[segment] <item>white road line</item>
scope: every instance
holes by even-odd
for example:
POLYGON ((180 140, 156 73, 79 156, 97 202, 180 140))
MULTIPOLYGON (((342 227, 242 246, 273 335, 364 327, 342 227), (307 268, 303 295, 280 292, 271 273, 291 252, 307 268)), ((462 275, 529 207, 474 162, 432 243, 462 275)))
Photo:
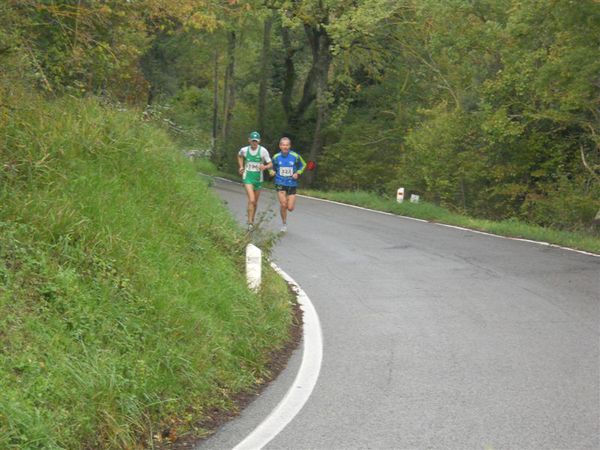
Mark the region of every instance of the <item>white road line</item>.
MULTIPOLYGON (((451 228, 498 238, 525 242, 552 247, 590 256, 600 257, 600 254, 585 251, 550 243, 546 242, 508 236, 504 236, 463 227, 425 220, 397 214, 374 210, 367 208, 347 204, 335 201, 304 195, 298 195, 298 196, 320 201, 327 202, 363 210, 388 215, 395 216, 410 220, 434 224, 435 225, 451 228)), ((219 178, 226 181, 231 181, 225 179, 219 178)))
POLYGON ((266 445, 289 424, 302 408, 310 396, 316 384, 320 371, 323 351, 322 334, 319 318, 313 305, 309 298, 294 280, 275 264, 271 264, 275 271, 291 285, 297 296, 297 300, 303 311, 303 355, 301 365, 294 381, 284 397, 267 418, 252 431, 244 440, 234 447, 234 450, 253 450, 260 449, 266 445))
POLYGON ((562 246, 557 244, 554 244, 542 241, 539 241, 522 238, 506 236, 499 235, 487 232, 480 231, 453 225, 446 224, 440 223, 433 223, 437 225, 461 230, 493 237, 504 239, 524 242, 536 244, 544 246, 552 247, 574 252, 590 256, 600 257, 600 255, 593 253, 585 251, 562 246))
POLYGON ((421 219, 388 212, 375 210, 364 207, 359 206, 335 201, 311 196, 298 194, 297 196, 311 199, 335 204, 353 208, 385 215, 392 216, 400 217, 406 219, 415 221, 429 223, 428 220, 421 219))
POLYGON ((557 248, 582 254, 596 257, 600 257, 600 255, 593 253, 546 242, 508 236, 504 236, 463 227, 435 222, 397 214, 374 210, 368 208, 352 205, 330 200, 304 195, 298 195, 298 196, 320 201, 354 208, 381 214, 399 217, 410 220, 428 223, 435 225, 441 226, 484 235, 503 239, 519 241, 525 242, 557 248))
POLYGON ((209 177, 211 177, 220 180, 220 181, 224 181, 232 183, 241 184, 240 182, 236 182, 222 177, 216 176, 206 175, 209 177))

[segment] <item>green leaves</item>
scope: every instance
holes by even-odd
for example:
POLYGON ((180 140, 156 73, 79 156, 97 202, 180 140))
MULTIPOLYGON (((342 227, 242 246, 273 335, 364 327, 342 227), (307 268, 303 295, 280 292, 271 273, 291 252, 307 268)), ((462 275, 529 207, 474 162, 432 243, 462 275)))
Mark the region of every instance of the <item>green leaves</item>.
MULTIPOLYGON (((600 96, 600 4, 591 0, 576 2, 561 0, 546 2, 534 0, 471 1, 463 0, 401 1, 390 17, 382 22, 396 25, 368 39, 383 49, 377 70, 380 75, 369 80, 373 85, 355 92, 347 118, 361 117, 366 135, 385 136, 388 131, 395 130, 400 158, 389 160, 384 156, 363 165, 368 166, 395 165, 369 186, 368 180, 360 180, 363 189, 379 189, 381 185, 404 186, 417 191, 425 198, 478 215, 493 218, 518 217, 562 227, 581 228, 589 213, 582 213, 599 207, 600 187, 590 172, 584 169, 579 148, 583 147, 585 156, 597 163, 597 143, 595 137, 600 134, 598 103, 600 96), (560 205, 571 222, 542 219, 551 208, 536 208, 537 203, 560 205), (374 121, 373 116, 388 111, 385 121, 374 121), (578 209, 582 214, 567 212, 578 209)), ((329 143, 322 168, 341 156, 338 147, 347 142, 344 160, 353 167, 360 154, 348 156, 348 152, 361 152, 359 142, 364 138, 353 120, 335 130, 334 136, 340 136, 340 143, 329 143)), ((328 175, 327 182, 346 189, 342 181, 328 175)), ((350 62, 346 66, 356 68, 358 62, 350 62)), ((354 80, 366 83, 350 71, 354 80)), ((352 28, 353 21, 349 19, 344 25, 352 28)), ((340 37, 347 36, 341 26, 340 37)), ((341 48, 338 58, 345 56, 341 48)))

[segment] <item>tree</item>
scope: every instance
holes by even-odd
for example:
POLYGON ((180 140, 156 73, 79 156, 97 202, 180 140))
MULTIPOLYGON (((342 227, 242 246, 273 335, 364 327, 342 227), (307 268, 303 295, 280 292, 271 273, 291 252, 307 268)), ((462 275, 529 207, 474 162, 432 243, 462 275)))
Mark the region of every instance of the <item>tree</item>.
POLYGON ((231 123, 233 116, 233 111, 235 104, 236 85, 235 78, 235 62, 236 40, 236 33, 233 29, 227 32, 227 64, 225 73, 224 84, 223 116, 222 139, 225 144, 227 142, 231 131, 231 123))
POLYGON ((266 124, 267 92, 271 73, 270 69, 271 63, 271 37, 273 21, 273 16, 270 12, 264 20, 263 40, 260 61, 260 81, 258 97, 258 117, 257 122, 258 128, 261 132, 265 132, 266 124))
MULTIPOLYGON (((289 128, 294 131, 306 126, 304 118, 310 107, 314 104, 314 118, 312 122, 312 138, 310 142, 309 159, 316 160, 321 154, 325 143, 324 134, 328 121, 328 114, 332 99, 329 91, 333 65, 335 57, 333 48, 341 43, 348 43, 370 33, 371 28, 390 14, 395 8, 396 2, 385 0, 342 1, 324 0, 288 0, 280 3, 279 8, 283 16, 282 39, 285 50, 285 70, 282 103, 288 122, 289 128), (293 43, 291 31, 300 27, 303 29, 305 41, 310 51, 310 63, 297 104, 293 105, 293 97, 297 78, 295 58, 302 52, 293 43), (349 26, 350 21, 359 24, 356 28, 349 26)), ((314 181, 314 172, 307 172, 307 182, 310 186, 314 181)))

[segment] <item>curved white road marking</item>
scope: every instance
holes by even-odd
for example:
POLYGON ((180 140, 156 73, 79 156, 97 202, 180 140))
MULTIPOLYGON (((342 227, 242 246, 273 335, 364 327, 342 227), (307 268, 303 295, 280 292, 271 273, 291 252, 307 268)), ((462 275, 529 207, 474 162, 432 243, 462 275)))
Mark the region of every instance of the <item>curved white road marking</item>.
POLYGON ((332 200, 309 196, 307 195, 297 194, 298 197, 302 197, 311 199, 335 204, 362 210, 376 213, 384 215, 400 217, 406 219, 421 222, 429 223, 428 220, 416 218, 388 212, 375 210, 368 208, 350 204, 340 202, 332 200))
POLYGON ((542 241, 539 241, 522 238, 506 236, 499 235, 487 232, 480 231, 453 225, 451 225, 440 223, 434 223, 440 226, 457 229, 470 232, 503 239, 525 242, 556 248, 596 257, 600 257, 600 254, 593 253, 581 250, 571 248, 563 246, 542 241))
POLYGON ((270 442, 273 438, 289 424, 302 408, 310 396, 318 379, 322 360, 322 332, 318 316, 310 299, 292 278, 275 264, 271 264, 275 271, 291 285, 297 296, 297 300, 303 311, 303 355, 300 368, 293 383, 282 400, 263 422, 256 427, 245 439, 236 446, 233 450, 253 450, 260 449, 270 442))
POLYGON ((546 242, 533 240, 522 238, 506 236, 491 233, 468 228, 420 219, 408 216, 381 211, 374 210, 367 208, 343 203, 331 200, 308 196, 299 194, 298 196, 320 201, 354 208, 381 214, 395 216, 410 220, 429 223, 437 225, 460 230, 489 236, 503 239, 519 241, 557 248, 596 257, 600 257, 600 254, 593 253, 546 242))

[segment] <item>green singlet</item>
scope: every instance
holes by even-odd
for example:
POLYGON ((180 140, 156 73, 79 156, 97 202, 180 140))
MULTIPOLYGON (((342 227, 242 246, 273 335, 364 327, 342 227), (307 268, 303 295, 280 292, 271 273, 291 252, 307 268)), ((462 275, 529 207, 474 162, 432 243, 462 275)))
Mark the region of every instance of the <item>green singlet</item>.
POLYGON ((262 163, 261 151, 261 147, 258 145, 256 154, 254 156, 251 152, 251 147, 248 147, 246 152, 245 159, 245 167, 243 179, 244 184, 252 184, 255 190, 261 189, 263 180, 262 176, 262 172, 259 167, 262 163))

